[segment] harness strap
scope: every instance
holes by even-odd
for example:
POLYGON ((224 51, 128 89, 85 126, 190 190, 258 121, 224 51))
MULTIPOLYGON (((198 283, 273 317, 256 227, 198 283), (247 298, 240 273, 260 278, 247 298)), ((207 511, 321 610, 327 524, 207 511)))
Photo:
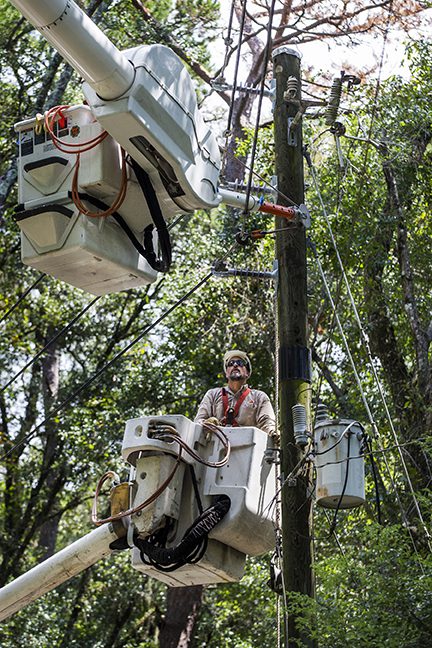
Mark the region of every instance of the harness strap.
POLYGON ((238 427, 237 417, 242 403, 251 391, 252 390, 248 387, 240 396, 235 405, 235 407, 230 407, 228 394, 225 388, 222 388, 222 399, 223 409, 224 415, 222 421, 222 425, 225 425, 234 427, 238 427))

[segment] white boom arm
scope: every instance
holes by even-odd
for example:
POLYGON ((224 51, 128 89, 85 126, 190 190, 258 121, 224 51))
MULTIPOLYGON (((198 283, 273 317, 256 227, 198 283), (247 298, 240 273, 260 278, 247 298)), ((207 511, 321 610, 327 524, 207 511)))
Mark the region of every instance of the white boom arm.
POLYGON ((89 533, 22 575, 4 587, 0 591, 0 621, 7 618, 47 592, 76 575, 99 560, 105 557, 111 553, 110 544, 118 538, 111 524, 105 524, 89 533))
POLYGON ((11 0, 11 2, 91 86, 100 97, 107 100, 117 98, 129 89, 133 82, 135 74, 134 67, 128 60, 78 6, 69 0, 11 0))
MULTIPOLYGON (((112 542, 130 533, 129 543, 121 542, 113 546, 117 549, 131 547, 132 567, 171 586, 182 586, 240 581, 247 555, 259 555, 274 547, 274 527, 272 513, 275 497, 275 468, 267 456, 274 455, 273 443, 266 433, 254 427, 214 429, 214 433, 180 415, 142 417, 127 421, 122 447, 122 456, 131 467, 130 482, 116 483, 110 493, 111 516, 99 527, 0 589, 0 622, 41 596, 111 553, 112 542), (168 539, 161 542, 157 532, 169 531, 168 539), (123 524, 110 523, 121 515, 123 524)), ((96 497, 93 513, 98 518, 96 497)), ((104 475, 103 480, 112 475, 110 471, 104 475)))

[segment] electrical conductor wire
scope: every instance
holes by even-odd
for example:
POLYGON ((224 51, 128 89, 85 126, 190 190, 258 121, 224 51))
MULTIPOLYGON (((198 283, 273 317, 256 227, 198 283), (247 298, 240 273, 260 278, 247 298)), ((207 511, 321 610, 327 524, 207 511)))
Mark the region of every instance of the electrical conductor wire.
POLYGON ((101 298, 97 296, 90 302, 64 327, 50 339, 47 343, 33 358, 4 385, 0 389, 0 393, 4 392, 9 386, 31 366, 35 363, 48 348, 57 340, 70 330, 77 321, 101 298))
POLYGON ((167 309, 138 335, 119 352, 114 357, 83 383, 69 396, 56 406, 43 421, 38 424, 18 442, 13 445, 9 450, 0 457, 0 460, 5 458, 11 454, 15 449, 31 439, 34 435, 44 424, 50 420, 77 396, 95 381, 121 357, 125 354, 148 333, 162 321, 182 303, 184 303, 189 297, 212 277, 212 271, 206 275, 178 301, 167 309))
MULTIPOLYGON (((383 451, 381 440, 381 436, 367 401, 355 363, 349 347, 348 342, 339 317, 336 312, 336 321, 355 377, 365 409, 367 413, 374 435, 378 442, 380 450, 383 451)), ((402 516, 410 534, 414 550, 418 557, 418 553, 414 538, 410 529, 402 504, 397 487, 393 478, 385 453, 384 452, 383 456, 390 482, 391 482, 402 516)), ((335 310, 335 306, 325 275, 316 250, 316 246, 311 241, 311 246, 326 290, 333 309, 335 310)), ((419 566, 423 569, 421 562, 419 566)))
MULTIPOLYGON (((239 70, 241 51, 242 41, 243 37, 246 13, 246 4, 247 0, 243 0, 243 6, 242 13, 240 21, 239 33, 236 57, 234 72, 233 87, 227 122, 227 130, 226 128, 227 138, 228 138, 231 128, 232 124, 232 120, 234 108, 234 99, 237 87, 237 83, 239 70)), ((234 5, 235 0, 233 0, 233 9, 234 5)))
MULTIPOLYGON (((359 328, 361 340, 365 349, 370 367, 382 402, 384 407, 389 426, 396 444, 399 445, 399 441, 387 403, 381 383, 375 366, 367 337, 364 331, 363 326, 352 293, 349 281, 339 251, 318 183, 314 166, 310 160, 309 167, 314 185, 322 210, 341 271, 347 290, 348 295, 355 318, 357 324, 359 328)), ((399 456, 403 470, 415 507, 417 513, 426 537, 429 549, 432 553, 431 537, 425 522, 416 496, 405 460, 401 451, 399 450, 399 456)), ((314 254, 321 269, 321 273, 323 277, 322 269, 315 247, 314 254)), ((372 424, 373 417, 368 405, 367 410, 372 424)), ((372 427, 378 428, 374 421, 372 427)), ((366 401, 363 395, 362 396, 364 404, 366 401)))
POLYGON ((246 204, 245 213, 247 213, 247 205, 248 205, 251 192, 253 172, 254 168, 259 128, 265 84, 267 69, 270 56, 272 37, 273 20, 276 0, 272 0, 269 13, 267 32, 267 38, 264 56, 262 72, 262 76, 259 95, 257 112, 252 149, 250 157, 250 171, 247 186, 245 204, 246 204))
MULTIPOLYGON (((184 302, 213 276, 213 272, 210 271, 179 299, 173 305, 169 307, 155 320, 141 331, 141 333, 137 336, 92 376, 79 386, 70 396, 65 399, 56 407, 38 424, 28 433, 0 457, 0 461, 10 455, 15 449, 31 439, 34 435, 46 422, 50 420, 84 390, 95 381, 121 357, 180 305, 184 302)), ((219 260, 224 261, 234 249, 239 245, 236 241, 224 254, 219 260)))
POLYGON ((41 273, 39 277, 34 281, 32 285, 27 288, 25 292, 21 295, 14 305, 10 308, 8 310, 0 319, 0 324, 8 317, 34 288, 38 285, 41 280, 47 276, 46 273, 41 273))

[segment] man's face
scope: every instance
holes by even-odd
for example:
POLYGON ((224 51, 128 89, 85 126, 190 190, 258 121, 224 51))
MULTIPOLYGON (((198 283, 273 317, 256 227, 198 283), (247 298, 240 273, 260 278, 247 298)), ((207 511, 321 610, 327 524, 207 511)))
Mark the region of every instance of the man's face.
POLYGON ((228 380, 240 381, 241 380, 246 381, 249 375, 249 372, 246 361, 240 358, 234 357, 228 361, 226 368, 226 376, 228 380))

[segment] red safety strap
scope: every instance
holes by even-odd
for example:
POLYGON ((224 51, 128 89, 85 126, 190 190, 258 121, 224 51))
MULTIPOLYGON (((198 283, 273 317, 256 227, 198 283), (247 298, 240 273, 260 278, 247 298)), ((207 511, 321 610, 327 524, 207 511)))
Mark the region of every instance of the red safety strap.
POLYGON ((227 423, 228 410, 230 411, 228 394, 224 387, 222 389, 222 397, 223 411, 224 413, 222 421, 222 425, 228 425, 234 427, 238 427, 239 425, 236 419, 241 405, 247 396, 251 391, 250 387, 243 391, 243 392, 237 401, 235 406, 232 410, 231 414, 231 422, 227 423))

